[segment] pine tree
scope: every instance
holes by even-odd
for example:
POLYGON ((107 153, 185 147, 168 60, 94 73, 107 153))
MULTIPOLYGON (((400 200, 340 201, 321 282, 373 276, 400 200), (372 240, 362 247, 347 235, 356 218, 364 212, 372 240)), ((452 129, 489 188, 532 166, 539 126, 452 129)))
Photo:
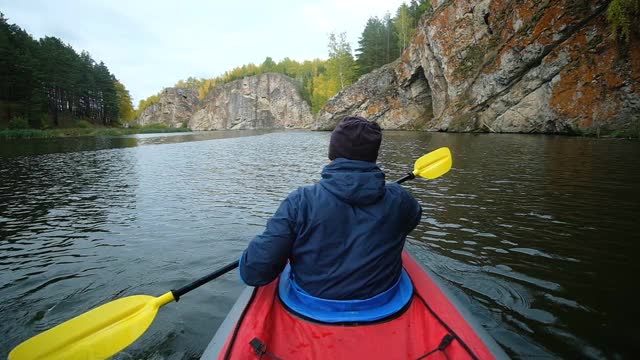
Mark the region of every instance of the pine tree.
POLYGON ((386 30, 384 25, 381 20, 376 17, 371 17, 367 22, 358 43, 360 47, 356 51, 356 61, 358 68, 358 74, 361 75, 368 73, 373 70, 382 65, 385 57, 384 54, 384 50, 386 46, 386 42, 383 35, 385 34, 386 30))
POLYGON ((108 124, 117 119, 119 110, 118 99, 115 87, 115 79, 103 63, 96 65, 88 53, 84 52, 78 55, 71 46, 54 37, 45 37, 37 41, 16 25, 9 24, 4 15, 0 14, 0 121, 17 117, 28 118, 31 127, 48 126, 47 113, 53 120, 54 125, 59 126, 63 125, 62 120, 83 118, 108 124))

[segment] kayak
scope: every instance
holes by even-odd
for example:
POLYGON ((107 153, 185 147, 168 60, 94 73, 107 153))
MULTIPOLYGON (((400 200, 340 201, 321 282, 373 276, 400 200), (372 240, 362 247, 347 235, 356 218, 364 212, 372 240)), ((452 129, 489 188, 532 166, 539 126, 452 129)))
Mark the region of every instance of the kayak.
POLYGON ((491 337, 455 300, 438 281, 432 272, 418 264, 406 250, 402 253, 403 267, 414 285, 413 294, 409 304, 397 313, 384 319, 365 323, 321 323, 291 312, 278 297, 278 279, 263 287, 246 287, 207 347, 200 359, 270 359, 274 360, 297 359, 508 359, 507 355, 491 337))

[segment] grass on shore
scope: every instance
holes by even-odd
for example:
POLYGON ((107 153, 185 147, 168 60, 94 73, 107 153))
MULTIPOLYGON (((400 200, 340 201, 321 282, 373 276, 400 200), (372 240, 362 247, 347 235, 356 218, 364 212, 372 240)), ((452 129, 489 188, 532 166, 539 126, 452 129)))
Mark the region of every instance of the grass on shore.
POLYGON ((170 128, 164 125, 158 124, 152 124, 139 127, 123 128, 93 127, 71 128, 45 129, 47 130, 33 129, 0 129, 0 139, 22 139, 45 138, 70 137, 97 136, 118 136, 136 134, 159 133, 186 132, 190 132, 190 128, 170 128))

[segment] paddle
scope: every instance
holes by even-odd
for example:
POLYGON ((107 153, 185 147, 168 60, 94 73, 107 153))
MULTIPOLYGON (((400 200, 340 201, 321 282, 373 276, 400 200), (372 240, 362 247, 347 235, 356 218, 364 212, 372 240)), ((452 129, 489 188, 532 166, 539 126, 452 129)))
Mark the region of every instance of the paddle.
MULTIPOLYGON (((144 295, 130 296, 104 304, 25 341, 12 350, 9 355, 9 360, 38 359, 101 359, 110 357, 128 346, 144 333, 154 319, 160 307, 178 299, 190 291, 238 267, 238 260, 177 290, 172 290, 159 297, 144 295)), ((413 171, 396 182, 400 183, 418 176, 433 180, 450 170, 452 163, 449 148, 441 148, 419 158, 415 163, 413 171)))
POLYGON ((452 158, 449 148, 443 147, 426 154, 419 158, 414 165, 414 170, 404 177, 395 182, 400 184, 408 180, 412 180, 417 176, 429 179, 434 179, 441 176, 449 171, 452 165, 452 158))

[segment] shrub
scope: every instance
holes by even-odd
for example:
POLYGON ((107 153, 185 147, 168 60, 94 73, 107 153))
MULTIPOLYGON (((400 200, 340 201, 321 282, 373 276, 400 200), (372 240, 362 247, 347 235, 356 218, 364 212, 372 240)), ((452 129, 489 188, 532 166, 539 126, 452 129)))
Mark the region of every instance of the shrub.
POLYGON ((144 129, 166 129, 169 127, 165 124, 161 123, 151 123, 143 126, 141 127, 144 129))
POLYGON ((607 9, 607 18, 611 25, 611 30, 614 36, 616 36, 628 42, 634 32, 638 32, 640 29, 640 0, 612 0, 607 9))
POLYGON ((74 127, 84 129, 93 128, 94 126, 92 123, 86 120, 82 119, 77 119, 74 123, 74 127))
POLYGON ((19 117, 14 117, 9 121, 8 128, 12 130, 27 129, 29 128, 29 124, 27 120, 25 118, 19 117))
POLYGON ((37 124, 38 129, 43 130, 49 129, 50 127, 50 122, 47 114, 41 114, 38 118, 38 126, 37 124))

